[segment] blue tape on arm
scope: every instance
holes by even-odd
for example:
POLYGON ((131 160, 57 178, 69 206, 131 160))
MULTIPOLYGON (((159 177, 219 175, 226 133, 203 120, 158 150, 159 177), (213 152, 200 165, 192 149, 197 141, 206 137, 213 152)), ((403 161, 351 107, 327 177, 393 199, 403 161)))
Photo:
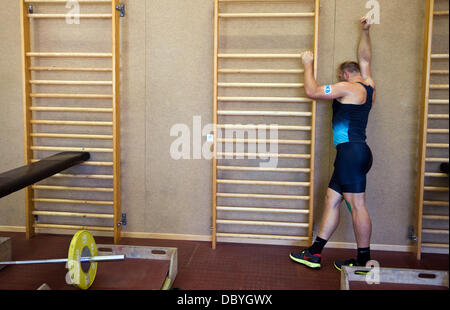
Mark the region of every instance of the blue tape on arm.
POLYGON ((332 91, 331 86, 332 85, 326 85, 324 89, 324 93, 327 95, 331 94, 332 91))

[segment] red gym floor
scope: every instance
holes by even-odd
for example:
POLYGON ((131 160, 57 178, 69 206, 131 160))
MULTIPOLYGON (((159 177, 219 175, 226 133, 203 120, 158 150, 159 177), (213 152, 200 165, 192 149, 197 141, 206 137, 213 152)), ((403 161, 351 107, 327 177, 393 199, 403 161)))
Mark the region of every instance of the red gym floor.
MULTIPOLYGON (((178 274, 173 286, 183 290, 340 290, 340 273, 332 267, 335 259, 346 259, 354 256, 356 251, 345 249, 325 249, 323 253, 322 269, 318 271, 309 269, 293 262, 288 257, 293 248, 288 246, 257 245, 241 244, 219 243, 216 250, 211 249, 211 244, 207 242, 137 239, 123 238, 120 243, 124 245, 132 245, 174 247, 178 248, 178 274)), ((158 289, 164 279, 168 264, 164 262, 128 259, 123 262, 99 263, 97 276, 91 289, 107 289, 140 290, 158 289)), ((66 284, 64 278, 67 270, 63 264, 9 266, 0 271, 0 290, 36 290, 41 284, 46 283, 53 289, 74 289, 66 284)), ((71 236, 47 235, 39 235, 27 241, 24 233, 0 233, 1 237, 12 237, 13 260, 20 260, 54 258, 66 258, 71 236)), ((380 262, 381 267, 387 267, 438 270, 448 271, 449 261, 448 255, 424 254, 422 261, 417 261, 413 253, 372 251, 372 258, 380 262)), ((97 237, 95 241, 99 244, 111 244, 111 238, 97 237)))

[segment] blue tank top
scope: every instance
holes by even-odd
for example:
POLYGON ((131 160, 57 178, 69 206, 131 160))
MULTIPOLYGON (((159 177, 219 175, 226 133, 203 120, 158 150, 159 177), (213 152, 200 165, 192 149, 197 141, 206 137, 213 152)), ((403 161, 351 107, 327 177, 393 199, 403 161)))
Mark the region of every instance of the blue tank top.
POLYGON ((345 104, 341 103, 335 99, 333 101, 333 117, 332 121, 333 133, 333 140, 335 147, 341 143, 352 142, 366 143, 366 130, 369 114, 371 110, 374 89, 370 86, 368 86, 360 82, 357 83, 361 84, 366 89, 367 95, 366 101, 363 105, 345 104))

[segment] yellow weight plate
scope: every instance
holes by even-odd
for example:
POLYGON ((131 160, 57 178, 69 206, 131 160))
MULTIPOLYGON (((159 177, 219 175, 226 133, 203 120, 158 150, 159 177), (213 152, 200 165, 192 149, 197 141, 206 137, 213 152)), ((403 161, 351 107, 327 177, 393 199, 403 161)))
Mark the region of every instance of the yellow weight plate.
POLYGON ((95 241, 93 237, 89 231, 83 230, 75 234, 70 244, 68 256, 68 265, 70 280, 74 286, 84 290, 88 289, 93 284, 97 270, 97 262, 88 262, 81 263, 80 261, 81 257, 93 256, 97 256, 97 249, 95 241))

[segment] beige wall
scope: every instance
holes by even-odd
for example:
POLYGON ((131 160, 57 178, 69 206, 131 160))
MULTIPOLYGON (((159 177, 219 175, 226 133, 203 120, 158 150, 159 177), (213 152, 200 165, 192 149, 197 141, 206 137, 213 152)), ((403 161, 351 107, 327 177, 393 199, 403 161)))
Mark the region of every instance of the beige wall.
MULTIPOLYGON (((168 153, 174 138, 169 135, 171 126, 181 122, 192 128, 193 116, 201 116, 204 126, 212 121, 213 0, 135 0, 127 2, 127 17, 121 20, 122 146, 122 191, 123 211, 127 213, 128 224, 123 231, 155 233, 209 235, 211 223, 211 166, 208 160, 173 160, 168 153)), ((381 7, 381 24, 373 27, 372 36, 374 48, 374 76, 378 88, 377 100, 370 118, 368 130, 368 142, 374 154, 374 164, 368 178, 367 199, 374 226, 373 244, 410 245, 407 237, 408 227, 414 223, 415 186, 418 137, 422 48, 425 4, 423 0, 379 0, 381 7)), ((11 1, 0 23, 0 110, 0 172, 23 164, 23 137, 21 95, 20 36, 18 1, 11 1)), ((335 68, 341 61, 355 58, 358 35, 358 19, 366 12, 365 1, 350 0, 322 1, 319 42, 319 82, 324 83, 336 82, 335 68)), ((253 45, 252 52, 288 52, 303 48, 311 42, 311 26, 298 26, 292 21, 287 21, 278 26, 244 22, 240 26, 232 23, 225 28, 221 40, 221 47, 228 51, 248 50, 253 45)), ((77 51, 107 50, 109 45, 108 37, 98 37, 96 33, 107 30, 107 24, 84 23, 70 38, 66 35, 74 26, 57 27, 54 22, 43 22, 38 30, 45 35, 34 36, 36 48, 60 49, 77 42, 77 51)), ((324 195, 332 170, 335 151, 331 139, 331 107, 328 101, 318 105, 316 170, 315 223, 319 221, 324 195)), ((0 199, 0 226, 24 226, 24 191, 0 199)), ((341 225, 331 241, 354 242, 351 220, 343 207, 341 225)), ((443 27, 438 30, 447 34, 439 37, 438 48, 448 49, 448 28, 443 27)), ((277 95, 293 95, 289 90, 277 95)))

